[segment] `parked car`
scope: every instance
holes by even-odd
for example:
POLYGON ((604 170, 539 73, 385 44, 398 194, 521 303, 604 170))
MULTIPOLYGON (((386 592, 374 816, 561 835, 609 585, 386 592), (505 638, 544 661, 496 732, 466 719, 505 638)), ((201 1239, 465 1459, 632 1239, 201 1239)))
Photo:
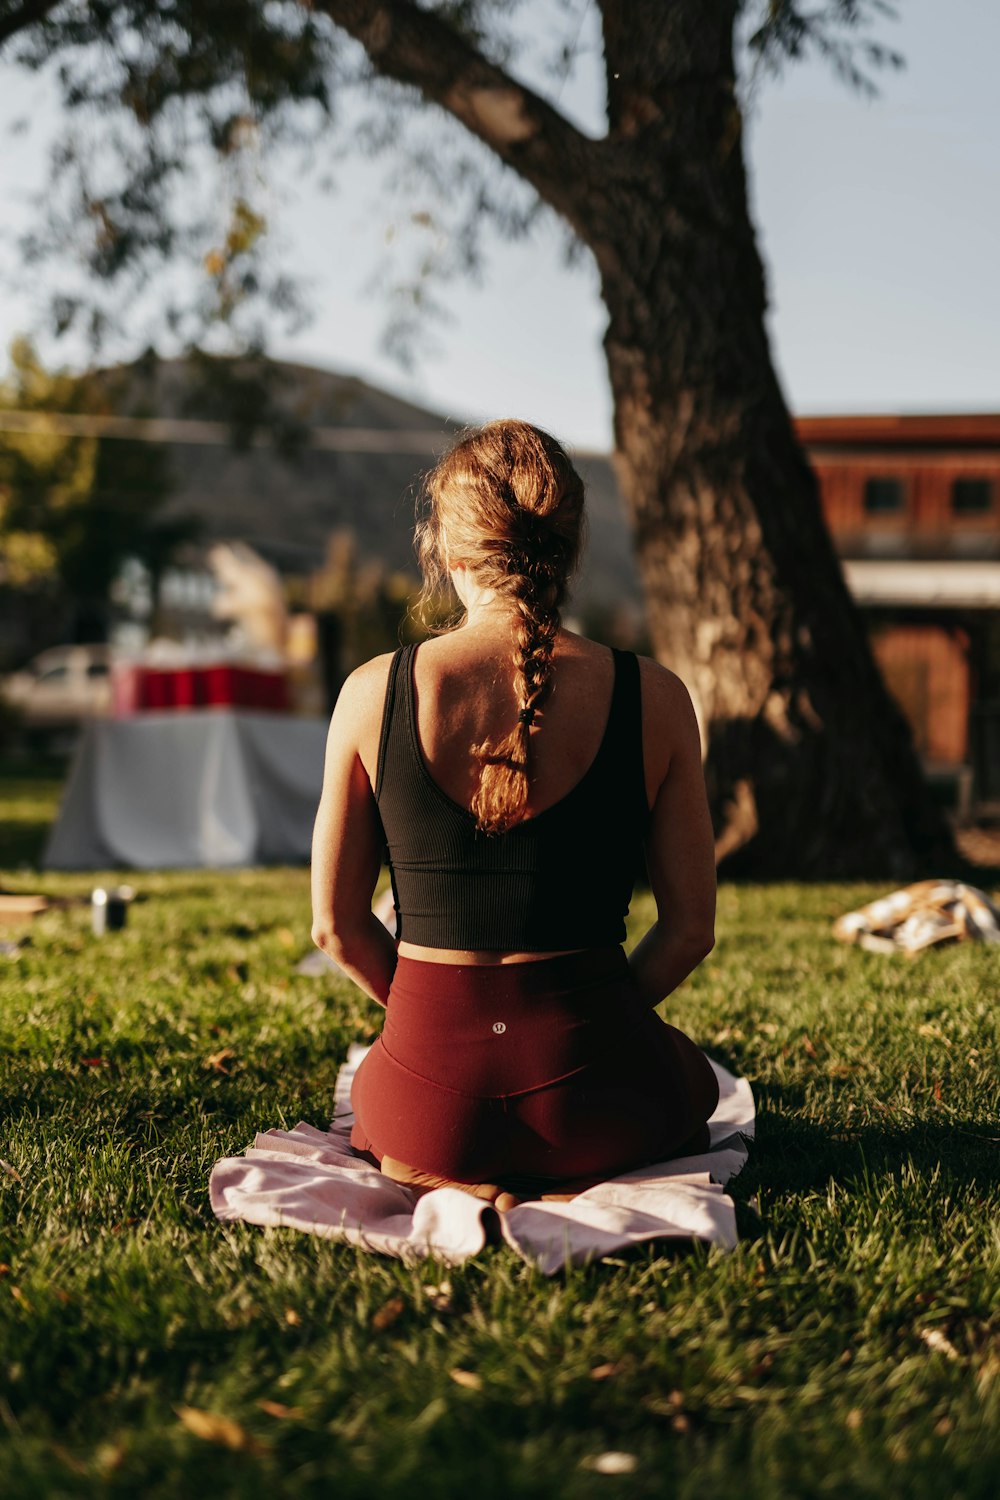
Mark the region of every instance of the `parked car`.
POLYGON ((111 707, 110 648, 105 644, 84 644, 53 647, 40 653, 23 668, 0 681, 0 695, 16 713, 29 733, 57 734, 63 731, 76 729, 86 719, 107 714, 111 707))

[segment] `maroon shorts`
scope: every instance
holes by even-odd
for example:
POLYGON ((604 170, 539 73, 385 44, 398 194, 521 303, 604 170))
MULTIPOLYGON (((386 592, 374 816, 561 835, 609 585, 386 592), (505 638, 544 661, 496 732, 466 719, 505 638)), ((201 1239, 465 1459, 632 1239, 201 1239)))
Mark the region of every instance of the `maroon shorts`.
POLYGON ((683 1033, 661 1021, 639 995, 621 948, 608 948, 513 964, 470 967, 399 958, 389 994, 383 1032, 360 1066, 353 1085, 354 1146, 463 1183, 530 1178, 548 1181, 616 1173, 672 1154, 704 1125, 719 1099, 716 1078, 703 1054, 683 1033))

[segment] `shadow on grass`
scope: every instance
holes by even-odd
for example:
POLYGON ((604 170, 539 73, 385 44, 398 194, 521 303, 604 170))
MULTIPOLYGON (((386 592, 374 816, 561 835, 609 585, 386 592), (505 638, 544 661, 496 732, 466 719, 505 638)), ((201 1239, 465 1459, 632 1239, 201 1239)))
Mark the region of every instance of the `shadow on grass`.
POLYGON ((895 1175, 908 1166, 924 1177, 939 1170, 953 1185, 995 1185, 997 1139, 984 1124, 964 1119, 951 1121, 905 1120, 887 1109, 885 1122, 838 1126, 833 1130, 779 1111, 782 1103, 794 1107, 792 1096, 798 1092, 771 1085, 761 1092, 771 1109, 758 1115, 757 1130, 745 1178, 748 1192, 762 1185, 779 1192, 796 1193, 821 1189, 833 1181, 843 1184, 895 1175))

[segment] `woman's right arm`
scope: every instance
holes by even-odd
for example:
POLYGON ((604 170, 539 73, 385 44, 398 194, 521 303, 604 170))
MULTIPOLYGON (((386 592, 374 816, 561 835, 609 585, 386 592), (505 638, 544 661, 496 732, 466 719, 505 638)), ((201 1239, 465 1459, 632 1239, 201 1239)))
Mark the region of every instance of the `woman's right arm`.
POLYGON ((311 873, 314 940, 366 994, 384 1006, 396 963, 396 942, 370 908, 381 866, 382 831, 366 761, 373 770, 389 658, 377 658, 351 674, 338 697, 328 734, 323 787, 314 828, 311 873))
POLYGON ((647 765, 659 776, 656 760, 666 752, 666 764, 653 800, 646 846, 648 874, 657 914, 654 924, 629 955, 629 966, 643 995, 653 1007, 672 992, 713 948, 716 893, 714 841, 703 772, 699 729, 690 696, 679 677, 656 664, 642 661, 643 737, 647 765))

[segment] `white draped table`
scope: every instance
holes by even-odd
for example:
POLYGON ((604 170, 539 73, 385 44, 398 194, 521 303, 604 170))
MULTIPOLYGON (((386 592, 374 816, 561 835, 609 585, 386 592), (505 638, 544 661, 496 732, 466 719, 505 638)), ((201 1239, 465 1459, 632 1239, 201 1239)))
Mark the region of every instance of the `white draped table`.
POLYGON ((93 720, 85 727, 72 763, 60 809, 42 859, 52 869, 211 867, 306 861, 321 788, 327 721, 248 711, 212 710, 187 713, 145 713, 132 718, 93 720))

